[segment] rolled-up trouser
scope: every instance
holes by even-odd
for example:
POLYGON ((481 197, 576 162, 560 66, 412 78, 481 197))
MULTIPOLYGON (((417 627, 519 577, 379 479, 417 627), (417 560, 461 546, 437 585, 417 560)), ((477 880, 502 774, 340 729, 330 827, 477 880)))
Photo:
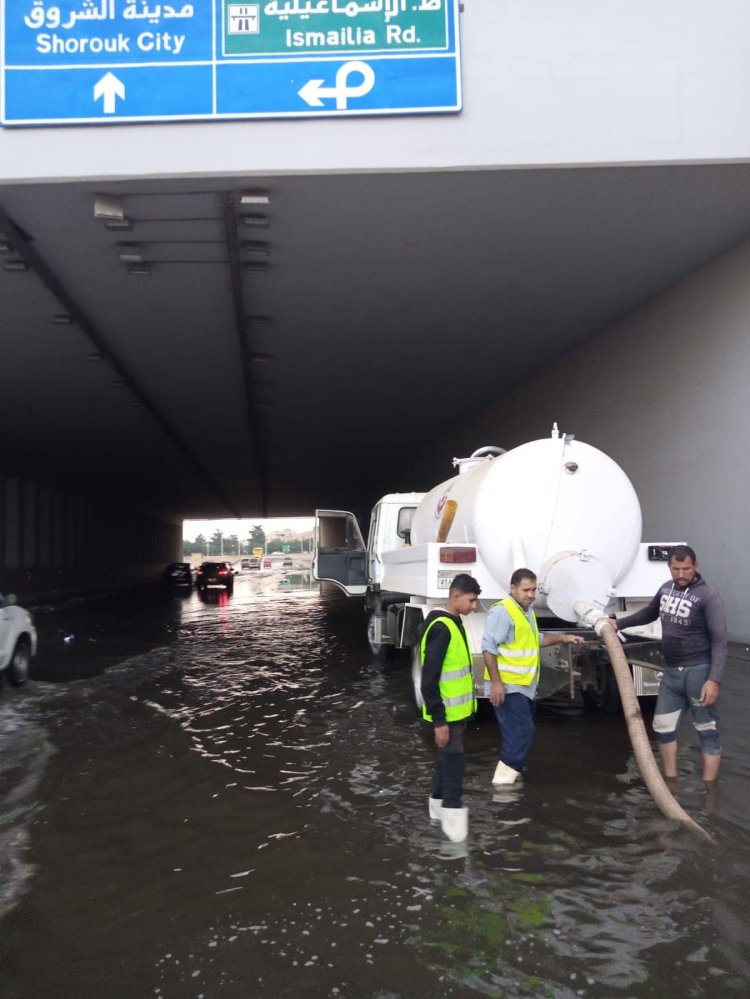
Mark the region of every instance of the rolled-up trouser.
POLYGON ((664 670, 660 683, 653 722, 653 728, 659 743, 668 743, 676 740, 680 724, 687 711, 691 712, 694 726, 699 736, 702 752, 706 755, 714 756, 722 754, 719 732, 719 716, 716 706, 707 706, 700 703, 701 690, 708 677, 710 666, 706 664, 686 667, 669 667, 664 670))
POLYGON ((464 743, 464 735, 466 727, 466 721, 449 722, 449 741, 446 746, 438 749, 432 788, 432 798, 441 799, 444 807, 449 808, 460 808, 462 803, 463 780, 465 768, 464 743))

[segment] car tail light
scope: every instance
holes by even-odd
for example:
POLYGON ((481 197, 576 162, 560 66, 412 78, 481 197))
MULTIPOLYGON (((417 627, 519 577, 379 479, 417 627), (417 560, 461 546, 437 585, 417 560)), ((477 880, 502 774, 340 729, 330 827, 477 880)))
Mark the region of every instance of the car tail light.
POLYGON ((229 574, 229 570, 224 568, 219 570, 218 575, 223 576, 227 575, 229 574))
POLYGON ((439 561, 442 563, 472 563, 476 562, 476 547, 441 547, 439 554, 439 561))

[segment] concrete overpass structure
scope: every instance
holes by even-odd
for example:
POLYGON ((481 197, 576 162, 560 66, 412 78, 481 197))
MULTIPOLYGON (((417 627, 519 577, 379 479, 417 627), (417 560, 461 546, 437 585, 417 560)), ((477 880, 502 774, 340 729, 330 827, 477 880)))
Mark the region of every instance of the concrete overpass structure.
POLYGON ((0 128, 0 588, 11 589, 147 573, 179 554, 182 518, 309 514, 317 505, 367 510, 382 492, 427 488, 450 473, 450 458, 491 442, 509 447, 548 433, 552 422, 610 453, 629 474, 641 498, 647 539, 686 537, 697 547, 711 581, 725 593, 734 638, 750 640, 738 581, 744 578, 745 501, 750 482, 740 443, 749 400, 750 71, 746 60, 750 10, 743 0, 613 4, 466 0, 460 17, 464 109, 456 114, 0 128), (101 553, 96 565, 81 563, 92 549, 101 553))

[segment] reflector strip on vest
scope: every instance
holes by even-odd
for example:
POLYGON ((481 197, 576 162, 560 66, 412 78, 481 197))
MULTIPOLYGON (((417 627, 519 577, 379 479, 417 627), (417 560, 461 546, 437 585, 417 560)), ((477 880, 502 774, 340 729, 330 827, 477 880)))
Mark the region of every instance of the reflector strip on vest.
POLYGON ((447 706, 454 706, 467 703, 473 701, 473 691, 472 693, 449 698, 443 698, 443 703, 447 706))
POLYGON ((443 670, 441 674, 441 679, 445 681, 460 679, 462 677, 469 671, 468 667, 464 667, 459 670, 451 671, 447 671, 443 670))

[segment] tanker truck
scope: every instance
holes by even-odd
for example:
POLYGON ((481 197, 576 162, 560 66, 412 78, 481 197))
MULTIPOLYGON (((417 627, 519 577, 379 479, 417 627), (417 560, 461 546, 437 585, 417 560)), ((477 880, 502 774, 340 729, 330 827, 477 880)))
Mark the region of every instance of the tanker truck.
MULTIPOLYGON (((550 438, 533 441, 507 451, 497 447, 481 447, 467 458, 453 458, 457 474, 425 493, 396 493, 383 496, 372 510, 366 545, 354 515, 349 511, 316 510, 313 577, 334 584, 350 596, 364 597, 369 645, 374 659, 383 661, 402 649, 411 650, 415 699, 419 702, 418 644, 422 622, 430 611, 443 605, 452 579, 461 571, 476 577, 481 587, 480 608, 464 621, 472 655, 477 696, 483 697, 482 634, 490 605, 507 596, 510 577, 516 568, 530 568, 538 576, 536 611, 542 631, 577 630, 586 611, 632 611, 645 604, 665 579, 670 549, 678 542, 648 543, 641 542, 642 517, 638 498, 626 474, 603 452, 559 431, 555 423, 550 438)), ((566 694, 613 710, 618 692, 607 657, 593 631, 585 629, 586 646, 550 646, 543 649, 539 694, 541 700, 566 694)), ((648 696, 657 693, 660 652, 658 624, 635 630, 637 640, 626 647, 637 695, 648 696)))

